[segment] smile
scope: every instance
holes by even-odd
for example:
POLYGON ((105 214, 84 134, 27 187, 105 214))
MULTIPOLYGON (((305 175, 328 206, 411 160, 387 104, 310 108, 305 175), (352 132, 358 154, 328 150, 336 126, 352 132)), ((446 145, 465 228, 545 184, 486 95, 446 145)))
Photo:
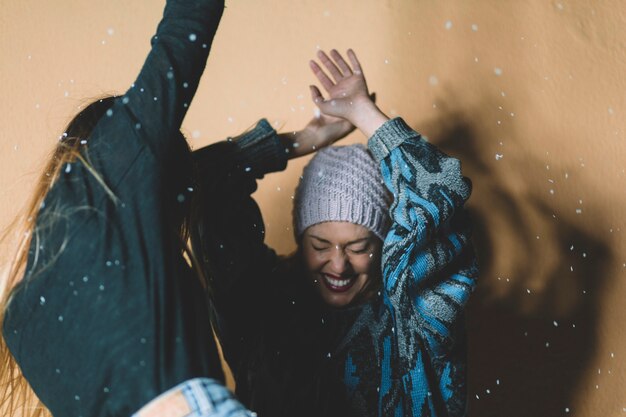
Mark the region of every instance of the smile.
POLYGON ((322 273, 322 281, 328 289, 334 292, 344 292, 350 289, 356 281, 356 276, 349 278, 343 278, 336 276, 332 274, 328 274, 322 273))

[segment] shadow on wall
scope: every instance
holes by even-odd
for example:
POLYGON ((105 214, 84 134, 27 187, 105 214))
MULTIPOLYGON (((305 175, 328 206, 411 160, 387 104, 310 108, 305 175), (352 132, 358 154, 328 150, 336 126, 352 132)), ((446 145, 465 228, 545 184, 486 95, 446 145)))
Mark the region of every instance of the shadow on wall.
MULTIPOLYGON (((608 280, 608 267, 612 259, 608 244, 591 237, 575 224, 554 214, 553 208, 529 184, 521 191, 514 185, 530 181, 524 168, 495 173, 498 164, 486 150, 493 140, 481 125, 480 109, 494 108, 481 105, 479 110, 469 112, 443 111, 443 116, 429 123, 431 140, 449 154, 462 159, 464 172, 474 183, 474 192, 469 205, 474 221, 474 237, 481 265, 481 281, 468 307, 470 417, 500 416, 515 417, 563 415, 577 403, 578 394, 597 346, 598 308, 608 280)), ((526 170, 544 165, 541 161, 526 160, 522 162, 526 170)), ((601 228, 605 222, 599 213, 593 221, 601 228)))

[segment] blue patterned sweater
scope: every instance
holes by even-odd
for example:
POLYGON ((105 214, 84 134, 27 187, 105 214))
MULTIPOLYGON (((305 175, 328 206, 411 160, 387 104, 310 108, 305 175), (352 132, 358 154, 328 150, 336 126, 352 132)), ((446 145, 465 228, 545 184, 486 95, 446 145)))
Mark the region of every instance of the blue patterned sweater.
POLYGON ((266 173, 282 169, 286 166, 285 150, 281 148, 275 132, 266 121, 233 141, 219 143, 195 152, 204 183, 203 220, 193 234, 194 248, 201 252, 213 285, 219 333, 226 357, 235 375, 238 397, 262 417, 295 415, 328 416, 385 416, 458 417, 466 415, 466 349, 463 310, 477 278, 478 270, 470 239, 470 224, 462 207, 472 191, 469 181, 462 176, 459 161, 444 154, 397 118, 387 122, 369 139, 368 147, 380 166, 385 183, 395 199, 390 210, 392 225, 384 243, 382 265, 383 283, 379 294, 361 305, 335 310, 323 305, 305 280, 298 257, 280 258, 264 244, 263 222, 257 205, 250 196, 256 189, 256 181, 266 173))

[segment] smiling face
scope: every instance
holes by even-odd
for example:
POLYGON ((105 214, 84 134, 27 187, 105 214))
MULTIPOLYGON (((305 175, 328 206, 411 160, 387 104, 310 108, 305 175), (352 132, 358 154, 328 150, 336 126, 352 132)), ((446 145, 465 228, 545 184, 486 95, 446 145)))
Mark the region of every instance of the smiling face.
MULTIPOLYGON (((301 251, 309 277, 325 303, 334 307, 343 307, 352 303, 365 287, 368 282, 381 279, 380 264, 382 242, 377 236, 363 226, 347 222, 323 222, 309 227, 303 234, 301 244, 301 251)), ((373 295, 364 293, 365 298, 373 295)))

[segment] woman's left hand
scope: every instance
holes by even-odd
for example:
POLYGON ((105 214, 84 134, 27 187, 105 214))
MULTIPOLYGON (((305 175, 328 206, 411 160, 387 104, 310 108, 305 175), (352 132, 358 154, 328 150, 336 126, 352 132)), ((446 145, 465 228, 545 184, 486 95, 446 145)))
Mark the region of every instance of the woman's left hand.
POLYGON ((294 137, 293 148, 289 155, 293 158, 305 155, 330 145, 343 138, 356 128, 351 123, 344 119, 334 117, 322 114, 311 119, 304 129, 295 133, 294 137))

